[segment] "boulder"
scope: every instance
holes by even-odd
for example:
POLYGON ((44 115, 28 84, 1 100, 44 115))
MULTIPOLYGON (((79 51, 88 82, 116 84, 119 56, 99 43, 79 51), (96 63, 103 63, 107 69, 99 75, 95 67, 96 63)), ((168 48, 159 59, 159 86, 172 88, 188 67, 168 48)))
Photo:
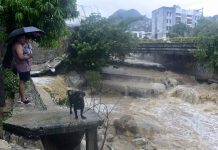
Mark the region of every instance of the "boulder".
POLYGON ((200 94, 199 98, 201 101, 202 102, 208 101, 213 102, 216 104, 218 104, 218 94, 217 93, 213 93, 208 91, 209 92, 201 93, 201 96, 200 94))
POLYGON ((218 84, 217 83, 213 83, 209 85, 209 88, 212 90, 217 90, 218 88, 218 84))
POLYGON ((0 149, 5 150, 11 150, 11 145, 10 147, 9 143, 4 140, 0 140, 0 149))
POLYGON ((181 86, 176 86, 178 87, 174 88, 171 94, 171 97, 174 97, 179 98, 183 100, 192 104, 194 104, 198 103, 199 99, 199 93, 194 89, 189 87, 181 86))
POLYGON ((178 81, 175 79, 171 78, 167 78, 164 82, 164 86, 165 85, 167 89, 173 87, 177 86, 178 85, 178 81))
POLYGON ((139 134, 139 130, 135 120, 132 116, 128 115, 125 115, 121 117, 121 118, 114 121, 114 126, 116 130, 116 133, 119 134, 125 135, 128 136, 133 136, 139 134))

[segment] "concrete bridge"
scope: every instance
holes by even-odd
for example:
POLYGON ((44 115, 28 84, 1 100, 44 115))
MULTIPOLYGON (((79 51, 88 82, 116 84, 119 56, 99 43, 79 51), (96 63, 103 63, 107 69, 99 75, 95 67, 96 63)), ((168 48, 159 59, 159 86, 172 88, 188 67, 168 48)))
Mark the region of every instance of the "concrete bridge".
POLYGON ((191 43, 185 42, 187 43, 143 43, 139 44, 139 46, 135 49, 135 53, 147 53, 168 54, 185 55, 193 55, 193 51, 198 48, 197 47, 195 43, 191 43))
POLYGON ((163 65, 166 69, 184 73, 191 74, 195 74, 196 70, 197 61, 193 54, 196 49, 197 51, 197 45, 198 44, 189 42, 183 43, 185 42, 181 43, 142 43, 135 49, 134 53, 136 58, 143 61, 145 60, 150 62, 154 62, 163 65))

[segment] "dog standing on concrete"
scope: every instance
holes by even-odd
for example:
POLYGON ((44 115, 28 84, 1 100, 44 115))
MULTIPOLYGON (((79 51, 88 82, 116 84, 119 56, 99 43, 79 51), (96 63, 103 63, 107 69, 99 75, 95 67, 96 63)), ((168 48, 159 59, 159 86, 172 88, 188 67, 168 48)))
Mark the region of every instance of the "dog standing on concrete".
POLYGON ((77 111, 78 109, 80 110, 80 114, 82 119, 86 119, 85 115, 84 117, 83 114, 83 113, 85 105, 84 100, 85 92, 81 91, 78 91, 68 90, 67 93, 69 99, 70 107, 70 114, 72 114, 72 104, 73 106, 74 111, 75 115, 75 118, 78 119, 77 111))

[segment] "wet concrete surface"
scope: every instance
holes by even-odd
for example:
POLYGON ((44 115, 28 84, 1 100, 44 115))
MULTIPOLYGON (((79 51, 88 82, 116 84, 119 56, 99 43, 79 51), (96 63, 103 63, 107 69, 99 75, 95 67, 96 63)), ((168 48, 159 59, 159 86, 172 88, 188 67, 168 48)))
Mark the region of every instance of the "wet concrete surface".
POLYGON ((35 138, 39 137, 43 135, 67 134, 72 133, 76 131, 82 131, 86 129, 93 128, 98 128, 96 127, 102 124, 102 120, 95 112, 90 110, 88 111, 84 114, 87 118, 88 119, 75 119, 75 118, 74 114, 71 115, 68 110, 54 110, 52 111, 33 112, 31 113, 22 113, 14 115, 6 121, 4 123, 4 129, 12 133, 31 138, 35 138))

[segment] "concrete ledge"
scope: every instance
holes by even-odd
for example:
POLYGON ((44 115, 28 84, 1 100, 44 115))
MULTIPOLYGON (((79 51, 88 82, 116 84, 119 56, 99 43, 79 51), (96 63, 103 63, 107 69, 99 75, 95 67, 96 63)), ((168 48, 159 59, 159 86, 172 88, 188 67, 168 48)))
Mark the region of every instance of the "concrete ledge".
POLYGON ((18 114, 14 115, 6 121, 4 122, 3 129, 7 131, 18 135, 23 136, 30 138, 38 138, 41 136, 49 135, 66 134, 72 133, 78 131, 84 131, 87 129, 96 128, 103 123, 103 121, 101 117, 93 111, 90 110, 85 113, 85 116, 88 118, 83 120, 82 119, 78 119, 78 120, 74 119, 74 114, 70 115, 69 111, 65 110, 58 110, 54 111, 45 111, 29 113, 18 114))

